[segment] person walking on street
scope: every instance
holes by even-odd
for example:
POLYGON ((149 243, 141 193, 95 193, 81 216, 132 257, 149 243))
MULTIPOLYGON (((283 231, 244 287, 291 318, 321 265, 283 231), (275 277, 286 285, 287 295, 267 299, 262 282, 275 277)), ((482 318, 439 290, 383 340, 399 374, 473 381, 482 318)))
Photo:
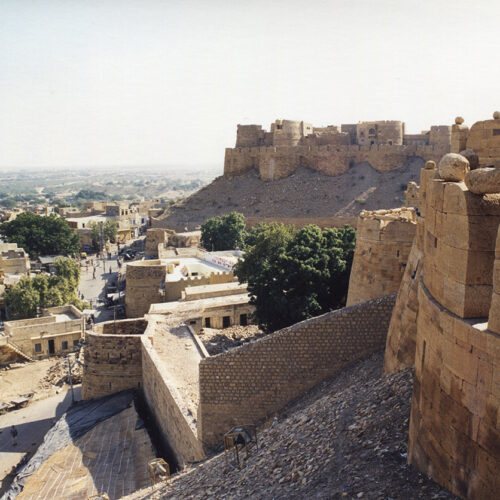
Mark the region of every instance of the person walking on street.
POLYGON ((17 446, 17 440, 18 432, 15 426, 13 425, 12 424, 10 431, 10 432, 12 439, 12 446, 17 446))
POLYGON ((109 270, 109 274, 112 274, 112 269, 110 265, 109 270))
POLYGON ((93 279, 97 278, 96 277, 96 270, 94 266, 93 271, 93 279))

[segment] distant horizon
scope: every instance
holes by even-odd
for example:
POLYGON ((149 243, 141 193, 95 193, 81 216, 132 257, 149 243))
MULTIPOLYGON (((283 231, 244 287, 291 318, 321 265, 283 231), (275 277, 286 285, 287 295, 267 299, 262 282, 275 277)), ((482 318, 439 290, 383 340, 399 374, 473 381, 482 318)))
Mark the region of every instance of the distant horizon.
POLYGON ((275 119, 302 120, 317 126, 378 120, 402 120, 408 133, 419 133, 433 125, 452 125, 456 115, 463 116, 467 125, 489 118, 500 105, 497 84, 500 79, 498 28, 500 2, 493 0, 406 0, 312 0, 306 3, 296 0, 232 0, 106 0, 54 0, 39 2, 1 1, 0 10, 0 170, 127 168, 172 165, 182 171, 196 165, 224 165, 224 149, 235 145, 237 124, 258 124, 267 129, 275 119))

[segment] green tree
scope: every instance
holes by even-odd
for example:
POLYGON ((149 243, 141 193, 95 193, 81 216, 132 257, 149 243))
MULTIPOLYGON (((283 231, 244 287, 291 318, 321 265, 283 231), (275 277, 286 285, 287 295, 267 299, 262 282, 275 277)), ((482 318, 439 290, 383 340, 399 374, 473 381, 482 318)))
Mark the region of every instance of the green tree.
POLYGON ((229 249, 242 248, 244 244, 246 234, 244 217, 241 213, 235 212, 207 219, 205 223, 201 226, 201 243, 204 248, 210 251, 229 250, 229 249))
MULTIPOLYGON (((115 244, 116 240, 118 229, 118 225, 116 222, 107 220, 102 225, 102 231, 103 243, 110 242, 115 244)), ((90 226, 91 231, 90 236, 93 241, 96 248, 99 248, 100 244, 101 234, 101 224, 96 222, 92 222, 90 226)))
POLYGON ((256 316, 259 323, 266 331, 272 331, 343 306, 346 300, 349 276, 352 262, 355 240, 355 231, 348 226, 340 229, 321 229, 313 224, 296 232, 279 224, 259 226, 248 235, 244 259, 237 264, 235 272, 241 282, 247 282, 252 304, 256 305, 256 316))
POLYGON ((35 317, 37 313, 37 309, 39 305, 40 301, 39 293, 34 287, 29 277, 22 277, 20 281, 15 285, 7 289, 4 296, 10 319, 21 319, 35 317))
POLYGON ((15 242, 20 247, 24 248, 32 257, 36 255, 65 255, 77 253, 80 247, 79 235, 69 226, 66 220, 55 215, 46 216, 42 216, 28 212, 24 212, 19 215, 14 220, 0 224, 0 235, 6 242, 15 242))
POLYGON ((56 274, 52 275, 41 273, 32 278, 24 277, 15 285, 7 289, 5 293, 5 299, 9 313, 9 317, 13 319, 21 319, 35 317, 38 310, 45 308, 68 304, 72 304, 81 309, 87 308, 87 304, 80 299, 77 292, 80 278, 80 270, 77 262, 72 259, 60 258, 55 261, 56 274))

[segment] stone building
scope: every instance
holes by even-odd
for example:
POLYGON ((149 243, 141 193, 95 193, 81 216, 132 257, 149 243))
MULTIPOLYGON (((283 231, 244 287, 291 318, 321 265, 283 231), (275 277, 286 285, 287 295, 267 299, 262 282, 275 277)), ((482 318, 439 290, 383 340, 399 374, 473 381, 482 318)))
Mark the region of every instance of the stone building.
POLYGON ((71 305, 66 305, 44 309, 41 317, 29 319, 10 321, 4 323, 5 330, 4 335, 0 337, 0 344, 5 352, 14 351, 28 359, 42 359, 51 355, 64 354, 73 351, 83 337, 84 331, 84 317, 81 311, 71 305))
POLYGON ((227 177, 237 176, 254 169, 258 171, 261 178, 265 180, 279 179, 291 175, 300 167, 305 167, 319 171, 327 175, 339 175, 349 170, 351 164, 367 161, 378 171, 388 171, 401 167, 410 157, 419 156, 426 160, 436 160, 450 151, 451 137, 451 126, 433 126, 428 130, 416 135, 405 134, 405 124, 400 121, 381 121, 361 122, 357 124, 343 124, 339 127, 332 125, 325 127, 315 127, 302 121, 276 120, 267 132, 259 125, 238 125, 236 144, 235 148, 227 148, 225 153, 224 174, 227 177))
POLYGON ((127 318, 140 317, 147 313, 151 305, 157 303, 175 301, 182 298, 182 293, 187 287, 231 282, 235 281, 232 269, 240 255, 238 252, 206 252, 199 250, 194 250, 185 256, 139 261, 127 264, 126 273, 126 293, 125 300, 127 318))

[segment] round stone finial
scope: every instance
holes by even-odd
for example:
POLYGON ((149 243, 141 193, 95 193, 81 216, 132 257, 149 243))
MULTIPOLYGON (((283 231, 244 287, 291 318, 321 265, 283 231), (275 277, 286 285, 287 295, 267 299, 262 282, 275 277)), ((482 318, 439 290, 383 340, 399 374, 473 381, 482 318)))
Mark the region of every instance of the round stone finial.
POLYGON ((479 168, 479 157, 477 153, 470 149, 466 149, 462 151, 459 154, 463 156, 469 161, 470 169, 470 170, 474 170, 478 168, 479 168))
POLYGON ((469 161, 462 155, 453 153, 445 154, 440 161, 438 167, 438 171, 441 178, 446 181, 459 182, 464 180, 466 174, 470 169, 469 161))
POLYGON ((432 170, 434 170, 436 167, 436 163, 433 161, 427 161, 425 164, 425 169, 432 170))
POLYGON ((464 123, 464 118, 460 116, 457 116, 455 119, 455 124, 460 125, 464 123))
POLYGON ((498 120, 496 119, 500 119, 500 111, 495 111, 493 114, 493 119, 498 120))

